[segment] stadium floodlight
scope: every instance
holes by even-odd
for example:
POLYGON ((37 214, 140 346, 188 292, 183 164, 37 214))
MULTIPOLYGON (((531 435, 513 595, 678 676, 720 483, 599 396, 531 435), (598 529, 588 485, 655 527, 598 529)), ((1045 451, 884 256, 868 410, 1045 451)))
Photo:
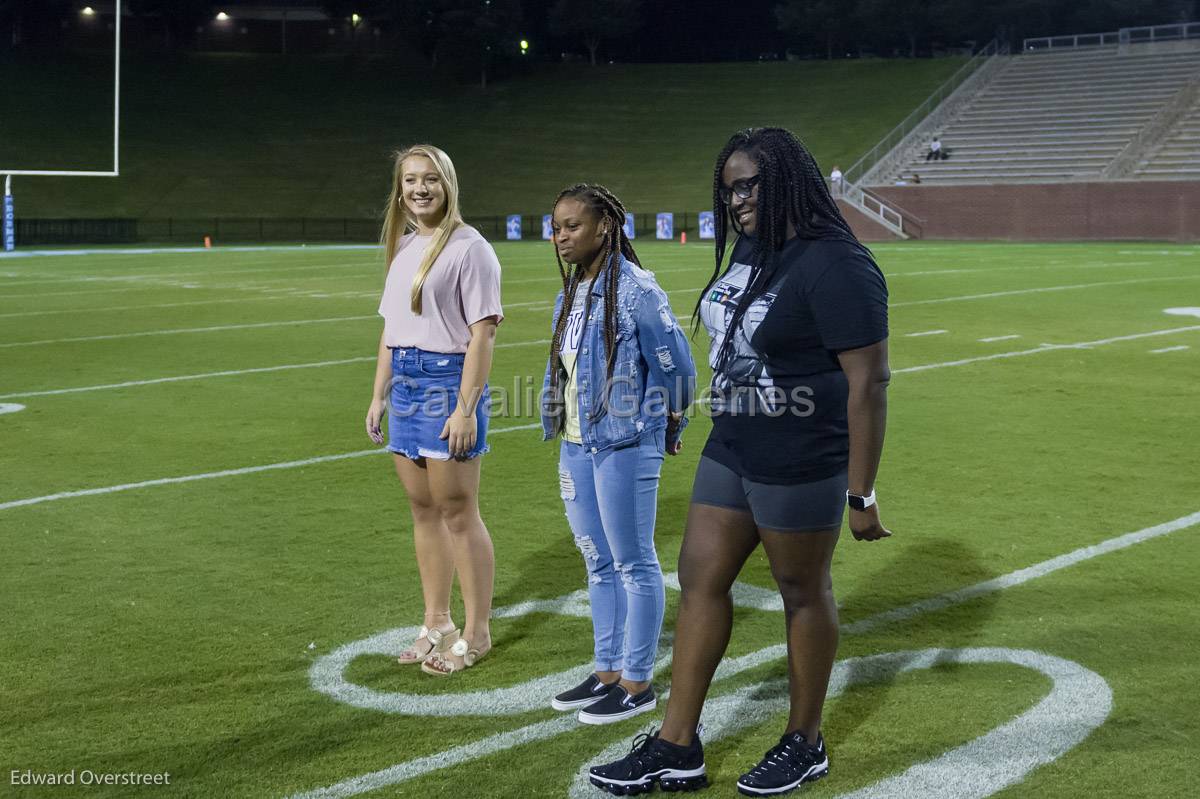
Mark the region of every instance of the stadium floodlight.
POLYGON ((225 11, 219 11, 216 16, 216 20, 223 22, 229 21, 230 17, 225 11))
POLYGON ((529 48, 529 43, 526 39, 522 39, 519 44, 520 44, 520 49, 522 54, 526 54, 529 48))
MULTIPOLYGON (((13 176, 101 177, 119 177, 119 155, 120 83, 122 0, 114 0, 114 70, 113 107, 113 157, 111 170, 12 169, 0 167, 0 175, 4 176, 4 190, 2 210, 0 214, 0 239, 2 239, 2 250, 11 251, 15 246, 15 226, 11 183, 13 176)), ((95 15, 95 10, 89 6, 81 12, 86 16, 95 15)))
POLYGON ((89 17, 94 16, 96 13, 92 7, 88 6, 81 9, 81 15, 89 17))
POLYGON ((351 21, 353 26, 357 26, 362 20, 362 17, 357 13, 351 13, 351 21))

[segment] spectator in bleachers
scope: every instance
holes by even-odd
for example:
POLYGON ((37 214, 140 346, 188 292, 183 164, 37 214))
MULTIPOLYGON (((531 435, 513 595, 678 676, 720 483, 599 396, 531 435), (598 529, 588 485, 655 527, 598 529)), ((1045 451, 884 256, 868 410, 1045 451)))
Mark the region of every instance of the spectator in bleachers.
POLYGON ((830 186, 832 195, 835 197, 841 196, 843 184, 843 174, 838 166, 834 165, 830 174, 830 186))
POLYGON ((925 159, 927 162, 931 160, 946 160, 948 156, 941 143, 939 137, 934 136, 929 146, 929 151, 925 159))
POLYGON ((922 182, 921 178, 919 174, 914 172, 911 181, 913 185, 919 184, 922 182))

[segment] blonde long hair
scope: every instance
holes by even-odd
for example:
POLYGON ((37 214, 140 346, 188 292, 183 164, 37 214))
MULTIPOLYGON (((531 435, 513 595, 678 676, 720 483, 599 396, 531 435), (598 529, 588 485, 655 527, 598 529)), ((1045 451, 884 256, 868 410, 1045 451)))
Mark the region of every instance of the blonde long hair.
POLYGON ((416 144, 394 153, 393 183, 381 235, 388 270, 397 253, 401 237, 417 227, 402 200, 403 194, 402 182, 404 161, 413 156, 424 156, 432 162, 445 191, 445 213, 425 251, 411 289, 411 310, 419 316, 422 311, 422 289, 427 276, 455 230, 464 223, 459 206, 459 190, 456 172, 450 157, 442 150, 432 145, 416 144))

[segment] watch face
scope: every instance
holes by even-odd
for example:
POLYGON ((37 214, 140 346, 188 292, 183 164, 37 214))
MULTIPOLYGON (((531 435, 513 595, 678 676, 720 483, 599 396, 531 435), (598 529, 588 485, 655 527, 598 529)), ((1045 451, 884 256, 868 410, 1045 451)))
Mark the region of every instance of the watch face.
POLYGON ((848 503, 851 508, 855 510, 861 511, 865 509, 865 499, 862 497, 854 495, 848 495, 848 503))

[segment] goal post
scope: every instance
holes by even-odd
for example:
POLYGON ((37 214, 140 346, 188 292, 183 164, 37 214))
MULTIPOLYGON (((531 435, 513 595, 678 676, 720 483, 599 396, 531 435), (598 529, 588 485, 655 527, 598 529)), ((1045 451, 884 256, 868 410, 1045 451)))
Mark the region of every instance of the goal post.
POLYGON ((4 175, 3 218, 2 233, 4 251, 12 251, 15 247, 15 228, 14 205, 11 186, 13 176, 68 177, 119 177, 120 104, 121 29, 123 8, 123 0, 114 0, 114 35, 112 168, 107 170, 12 169, 0 167, 0 175, 4 175))

